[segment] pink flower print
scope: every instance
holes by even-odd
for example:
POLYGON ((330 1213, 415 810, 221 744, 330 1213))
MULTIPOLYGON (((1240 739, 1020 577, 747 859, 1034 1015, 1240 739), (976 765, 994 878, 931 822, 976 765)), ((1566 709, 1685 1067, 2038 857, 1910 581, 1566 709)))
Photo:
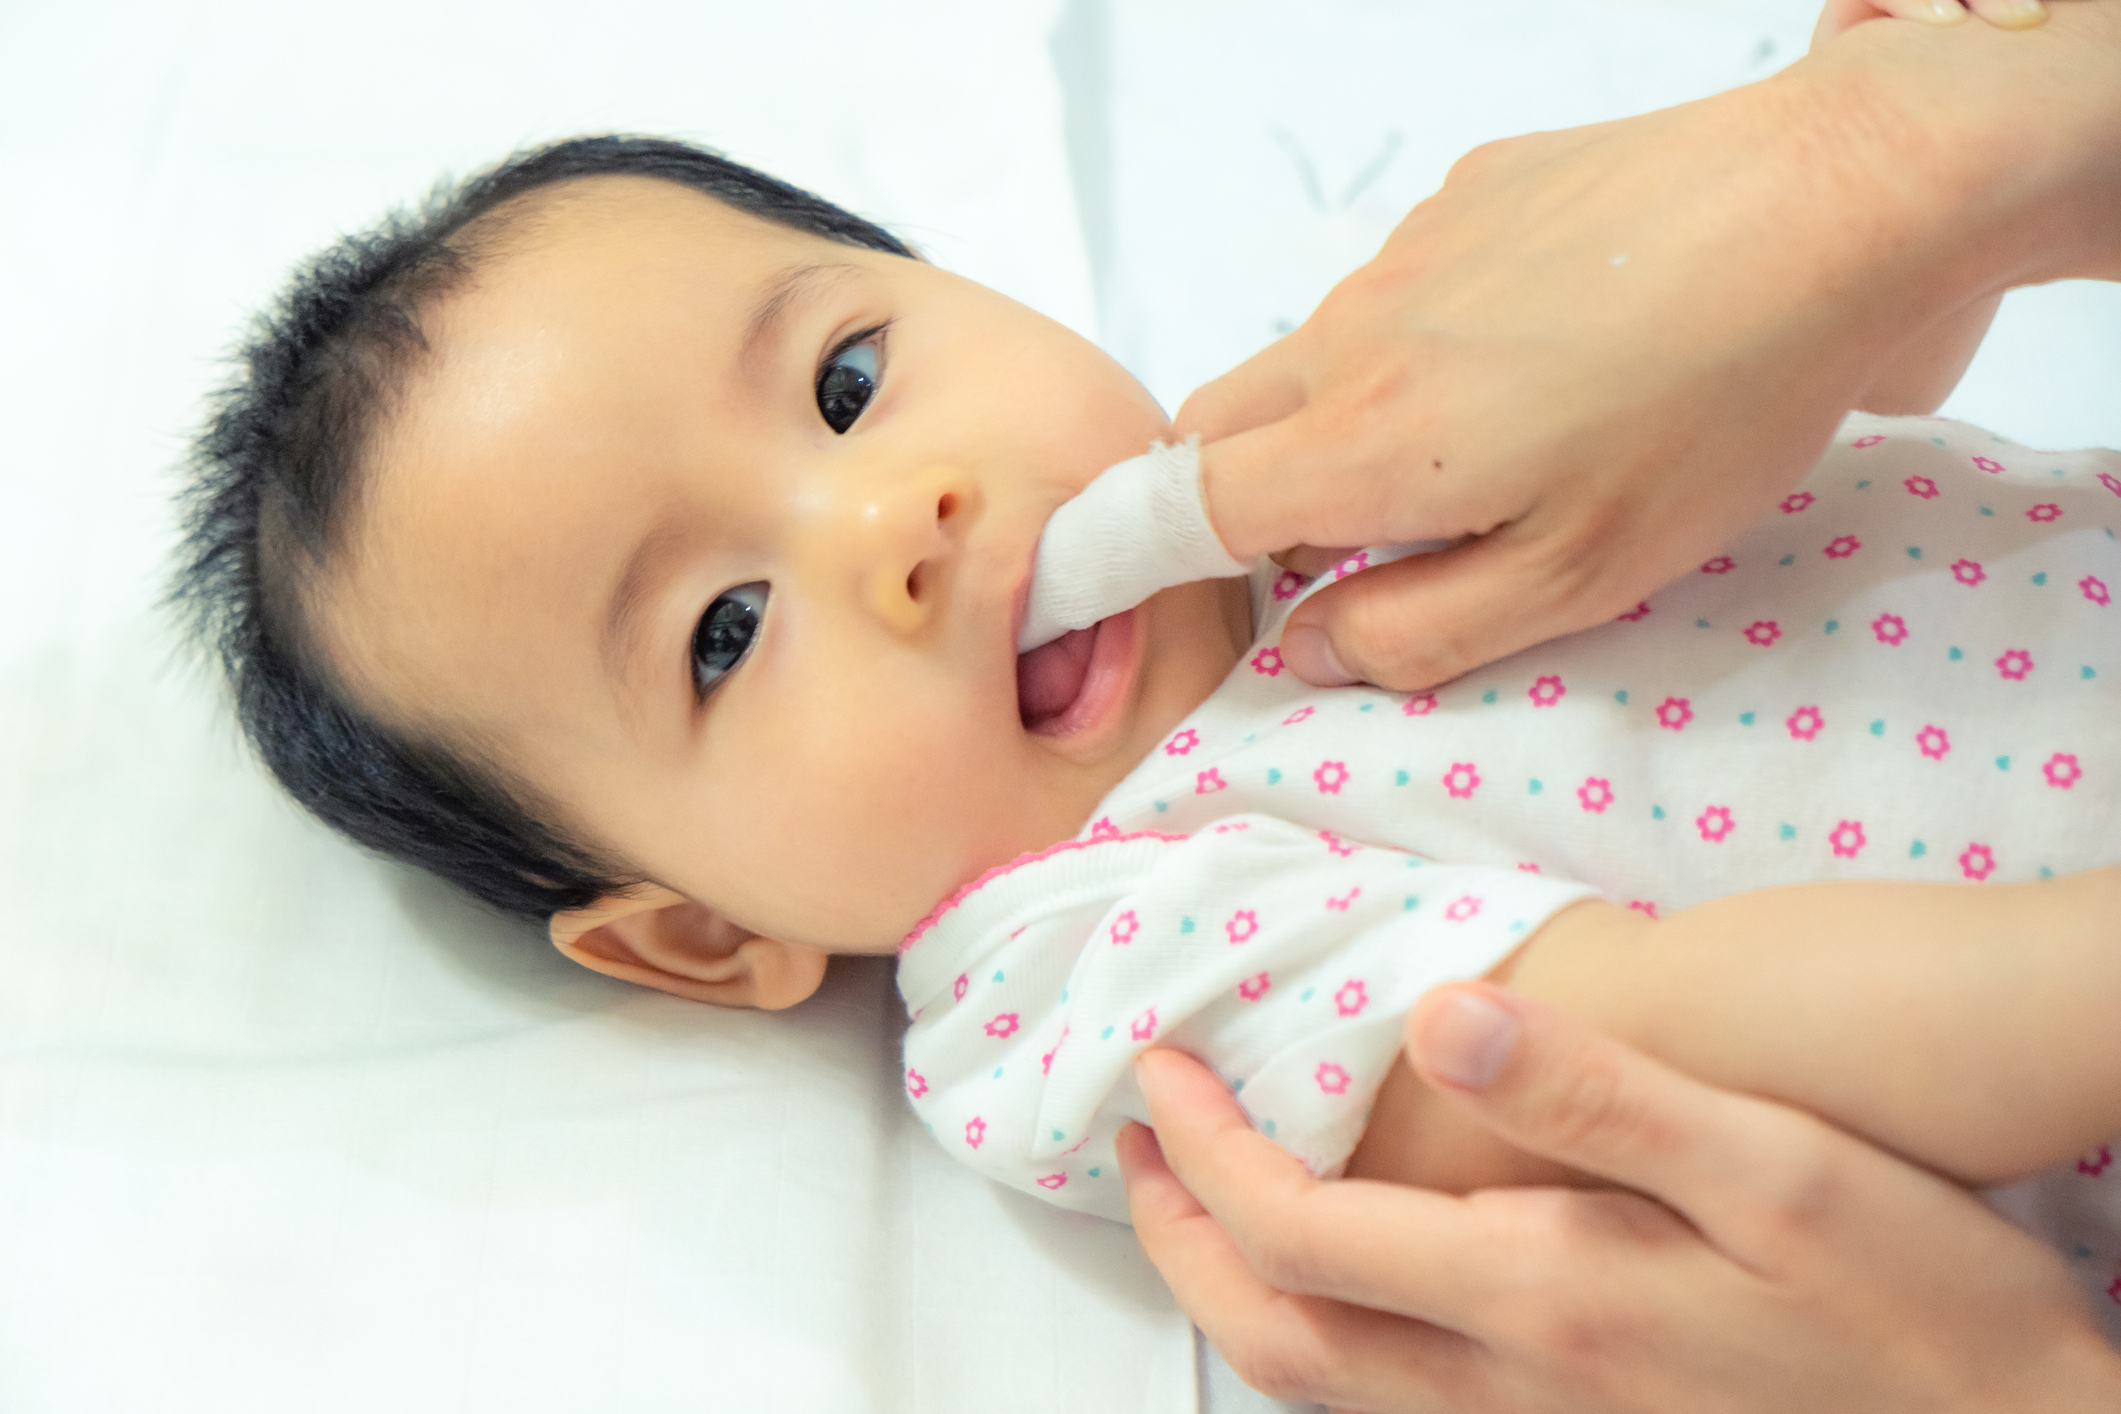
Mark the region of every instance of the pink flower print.
POLYGON ((1451 798, 1470 799, 1481 782, 1474 763, 1454 763, 1442 779, 1451 798))
POLYGON ((1708 806, 1695 822, 1701 838, 1710 843, 1721 843, 1734 830, 1734 822, 1730 808, 1720 805, 1708 806))
POLYGON ((1461 922, 1469 920, 1479 912, 1484 901, 1480 898, 1470 895, 1462 895, 1446 907, 1445 916, 1448 921, 1461 922))
POLYGON ((975 1116, 966 1123, 964 1130, 965 1141, 969 1147, 976 1149, 982 1145, 988 1126, 982 1117, 975 1116))
POLYGON ((1317 835, 1325 843, 1332 854, 1342 857, 1351 856, 1356 850, 1357 846, 1346 843, 1336 834, 1329 830, 1320 830, 1317 835))
POLYGON ((1950 751, 1950 742, 1947 730, 1932 724, 1924 726, 1916 735, 1916 741, 1919 749, 1924 756, 1934 760, 1942 760, 1950 751))
POLYGON ((1541 866, 1536 862, 1518 862, 1515 867, 1521 872, 1541 873, 1541 866))
POLYGON ((2103 1173, 2112 1163, 2111 1145, 2103 1144, 2095 1151, 2091 1151, 2077 1161, 2076 1167, 2078 1172, 2095 1177, 2103 1173))
POLYGON ((2070 790, 2083 776, 2076 754, 2057 752, 2041 768, 2050 787, 2070 790))
POLYGON ((1818 707, 1809 705, 1798 708, 1785 722, 1789 735, 1794 739, 1809 742, 1815 738, 1824 725, 1823 716, 1818 707))
POLYGON ((1555 705, 1567 693, 1562 679, 1559 675, 1540 676, 1528 691, 1528 696, 1536 708, 1546 708, 1555 705))
POLYGON ((1092 825, 1089 837, 1090 842, 1095 843, 1100 841, 1118 839, 1122 833, 1109 817, 1102 817, 1092 825))
POLYGON ((1758 620, 1748 626, 1744 635, 1748 642, 1757 646, 1770 646, 1779 639, 1782 633, 1776 620, 1758 620))
POLYGON ((2121 496, 2121 478, 2111 473, 2100 471, 2097 478, 2106 488, 2117 496, 2121 496))
POLYGON ((916 1099, 923 1097, 929 1091, 929 1084, 917 1069, 909 1067, 906 1072, 906 1087, 909 1097, 916 1099))
POLYGON ((1107 930, 1112 946, 1128 946, 1139 931, 1139 923, 1135 910, 1129 909, 1118 915, 1107 930))
POLYGON ((1816 497, 1808 491, 1798 491, 1785 498, 1780 504, 1781 511, 1785 514, 1794 514, 1802 512, 1815 503, 1816 497))
POLYGON ((1256 1001, 1268 991, 1271 985, 1270 974, 1263 971, 1240 982, 1237 989, 1239 996, 1247 1001, 1256 1001))
POLYGON ((1349 979, 1333 994, 1336 1010, 1340 1016, 1347 1017, 1360 1014, 1367 1005, 1366 985, 1362 979, 1349 979))
POLYGON ((1052 1049, 1042 1055, 1041 1060, 1041 1066, 1042 1074, 1050 1075, 1051 1064, 1069 1035, 1070 1027, 1064 1025, 1061 1035, 1052 1049))
POLYGON ((2009 649, 1994 662, 2002 678, 2014 681, 2022 681, 2027 677, 2034 665, 2032 657, 2028 651, 2020 649, 2009 649))
POLYGON ((2061 506, 2054 503, 2042 503, 2029 508, 2025 514, 2028 519, 2037 523, 2050 523, 2060 518, 2063 513, 2061 506))
POLYGON ((1007 1039, 1019 1029, 1019 1013, 999 1013, 984 1026, 985 1034, 991 1037, 1007 1039))
POLYGON ((1896 614, 1886 613, 1873 620, 1870 626, 1877 641, 1888 646, 1897 646, 1906 641, 1909 635, 1904 619, 1896 614))
POLYGON ((1230 944, 1235 945, 1242 944, 1255 936, 1259 929, 1255 910, 1246 909, 1237 911, 1226 923, 1225 930, 1230 944))
POLYGON ((1063 1172, 1058 1172, 1039 1177, 1036 1181, 1040 1186, 1049 1190, 1057 1190, 1067 1182, 1067 1175, 1063 1172))
POLYGON ((1337 1096, 1345 1094, 1351 1079, 1349 1073, 1339 1064, 1331 1062, 1321 1062, 1314 1074, 1314 1078, 1319 1088, 1323 1093, 1337 1096))
POLYGON ((1409 716, 1424 716, 1434 711, 1438 705, 1435 693, 1423 693, 1407 700, 1403 705, 1402 712, 1409 716))
POLYGON ((969 982, 967 974, 960 974, 955 980, 953 987, 953 994, 954 1000, 961 1001, 967 993, 969 982))
POLYGON ((1292 725, 1302 722, 1314 714, 1315 708, 1307 705, 1298 708, 1282 720, 1282 725, 1292 725))
POLYGON ((1861 822, 1841 820, 1828 837, 1834 856, 1845 858, 1855 858, 1867 842, 1861 822))
POLYGON ((1273 596, 1278 601, 1286 601, 1295 597, 1309 581, 1306 577, 1286 569, 1276 580, 1273 586, 1273 596))
POLYGON ((2111 603, 2111 595, 2108 587, 2104 581, 2095 576, 2088 575, 2077 583, 2084 597, 2097 606, 2104 607, 2111 603))
POLYGON ((1621 613, 1615 621, 1637 622, 1649 615, 1652 607, 1645 601, 1640 601, 1635 609, 1621 613))
POLYGON ((1854 440, 1850 445, 1855 449, 1864 449, 1878 444, 1886 440, 1882 435, 1872 434, 1854 440))
POLYGON ((1195 790, 1197 794, 1208 794, 1227 788, 1227 782, 1220 777, 1218 768, 1211 767, 1197 774, 1195 790))
POLYGON ((1167 755, 1180 756, 1190 753, 1199 743, 1198 732, 1192 728, 1184 728, 1164 744, 1163 749, 1167 755))
POLYGON ((1261 648, 1249 661, 1256 674, 1272 677, 1278 676, 1283 669, 1283 661, 1278 647, 1269 646, 1261 648))
POLYGON ((1996 867, 1990 846, 1979 843, 1970 843, 1958 857, 1958 863, 1965 878, 1977 882, 1986 880, 1996 867))
POLYGON ((1729 555, 1721 555, 1701 564, 1700 571, 1705 574, 1720 575, 1726 574, 1735 568, 1735 561, 1729 555))
POLYGON ((1358 551, 1357 553, 1346 558, 1334 566, 1332 573, 1335 580, 1347 577, 1368 567, 1367 551, 1358 551))
POLYGON ((1147 1041, 1153 1037, 1156 1027, 1156 1009, 1152 1005, 1130 1023, 1130 1036, 1137 1041, 1147 1041))
POLYGON ((1313 778, 1320 793, 1338 794, 1349 778, 1349 773, 1344 761, 1332 760, 1323 762, 1313 771, 1313 778))
POLYGON ((1616 798, 1607 778, 1588 777, 1578 789, 1577 793, 1581 807, 1585 812, 1603 814, 1616 798))
POLYGON ((1934 498, 1940 493, 1936 484, 1930 477, 1919 475, 1906 477, 1902 484, 1909 493, 1925 500, 1934 498))
POLYGON ((1630 901, 1627 905, 1629 909, 1643 913, 1654 920, 1658 916, 1656 904, 1652 901, 1639 899, 1630 901))
POLYGON ((1960 584, 1970 587, 1977 586, 1985 581, 1987 577, 1984 568, 1979 562, 1962 557, 1949 567, 1954 577, 1960 584))
POLYGON ((1655 714, 1660 727, 1676 731, 1683 729, 1693 717, 1689 698, 1667 697, 1656 709, 1655 714))
POLYGON ((1861 540, 1854 535, 1844 534, 1838 536, 1825 547, 1823 552, 1827 558, 1844 559, 1851 557, 1861 546, 1861 540))
POLYGON ((2000 463, 1988 457, 1976 455, 1972 457, 1973 464, 1979 469, 1986 473, 1993 474, 2001 473, 2004 469, 2000 463))
POLYGON ((1359 886, 1350 889, 1347 894, 1339 897, 1328 897, 1325 902, 1326 909, 1333 911, 1346 912, 1360 895, 1361 891, 1359 886))

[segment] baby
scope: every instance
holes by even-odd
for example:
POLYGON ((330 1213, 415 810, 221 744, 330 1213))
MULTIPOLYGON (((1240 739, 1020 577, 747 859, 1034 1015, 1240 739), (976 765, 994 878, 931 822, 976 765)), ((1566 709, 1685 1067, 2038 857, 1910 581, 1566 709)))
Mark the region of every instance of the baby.
POLYGON ((1212 1061, 1267 1131, 1318 1169, 1460 1187, 1553 1174, 1452 1125, 1395 1057, 1400 1016, 1441 979, 1488 975, 1556 1001, 1706 1078, 1799 1103, 1966 1182, 1998 1182, 2080 1154, 2121 1126, 2121 1082, 2102 1035, 2121 998, 2120 609, 2121 457, 2033 454, 1951 424, 1852 421, 1810 480, 1748 537, 1618 623, 1520 655, 1428 695, 1305 688, 1271 646, 1307 581, 1278 569, 1183 585, 1020 658, 1017 639, 1041 528, 1099 471, 1172 434, 1154 400, 1094 346, 994 292, 927 265, 871 224, 716 156, 667 142, 599 137, 532 152, 319 259, 265 324, 199 448, 181 592, 221 651, 248 735, 295 797, 341 831, 549 926, 557 947, 594 970, 722 1006, 788 1007, 813 992, 832 953, 901 954, 911 1100, 946 1149, 1065 1206, 1124 1216, 1111 1138, 1141 1108, 1127 1065, 1147 1045, 1178 1044, 1212 1061))

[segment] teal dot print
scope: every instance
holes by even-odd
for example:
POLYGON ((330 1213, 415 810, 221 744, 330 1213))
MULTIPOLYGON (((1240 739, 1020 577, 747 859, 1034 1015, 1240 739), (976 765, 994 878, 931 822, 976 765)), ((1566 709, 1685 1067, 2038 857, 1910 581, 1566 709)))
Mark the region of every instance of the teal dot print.
POLYGON ((1652 816, 1653 820, 1663 820, 1665 817, 1665 813, 1661 805, 1653 805, 1652 810, 1652 816))
POLYGON ((1911 845, 1909 852, 1909 858, 1920 858, 1927 854, 1926 845, 1922 840, 1914 840, 1911 845))
POLYGON ((1786 822, 1779 825, 1779 838, 1784 841, 1795 840, 1796 832, 1792 825, 1786 822))
POLYGON ((1756 713, 1748 710, 1747 712, 1740 714, 1739 719, 1742 725, 1751 726, 1755 723, 1756 713))

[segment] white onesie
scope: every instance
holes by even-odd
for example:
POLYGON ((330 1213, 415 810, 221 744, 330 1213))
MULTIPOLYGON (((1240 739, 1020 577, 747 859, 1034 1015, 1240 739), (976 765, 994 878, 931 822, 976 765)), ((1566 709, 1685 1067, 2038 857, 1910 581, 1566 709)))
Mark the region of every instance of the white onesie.
MULTIPOLYGON (((1227 681, 1109 795, 1077 838, 993 872, 945 902, 903 944, 899 982, 914 1022, 906 1040, 906 1090, 943 1146, 984 1172, 1062 1205, 1125 1219, 1111 1141, 1127 1118, 1146 1118, 1127 1066, 1146 1045, 1168 1042, 1203 1057, 1232 1085, 1259 1127, 1320 1172, 1335 1172, 1355 1143, 1412 1001, 1437 981, 1481 975, 1560 906, 1594 892, 1655 914, 1743 890, 1816 879, 2027 880, 2121 860, 2121 454, 2032 452, 1957 423, 1853 417, 1802 487, 1728 550, 1613 623, 1526 651, 1427 694, 1307 687, 1283 667, 1274 645, 1290 607, 1318 585, 1272 570, 1255 578, 1257 640, 1227 681)), ((2095 1288, 2121 1283, 2121 1173, 2100 1150, 2027 1200, 2095 1288)), ((1360 572, 1359 554, 1324 578, 1360 572)))

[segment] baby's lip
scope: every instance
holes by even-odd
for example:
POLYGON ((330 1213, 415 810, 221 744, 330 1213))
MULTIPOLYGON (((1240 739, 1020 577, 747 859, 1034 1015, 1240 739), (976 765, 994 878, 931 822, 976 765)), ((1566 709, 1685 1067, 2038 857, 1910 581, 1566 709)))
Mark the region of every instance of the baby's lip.
POLYGON ((1029 561, 1014 593, 1011 613, 1008 625, 1008 651, 1012 665, 1017 655, 1024 621, 1027 616, 1029 598, 1035 573, 1038 547, 1034 540, 1029 561))

